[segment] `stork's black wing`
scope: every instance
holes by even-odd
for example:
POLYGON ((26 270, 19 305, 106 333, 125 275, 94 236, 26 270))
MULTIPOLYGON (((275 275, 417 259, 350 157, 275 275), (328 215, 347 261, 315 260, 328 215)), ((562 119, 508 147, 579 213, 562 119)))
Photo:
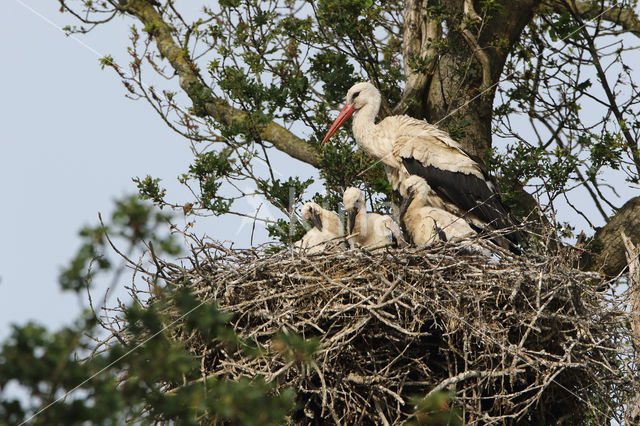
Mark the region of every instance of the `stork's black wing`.
MULTIPOLYGON (((513 227, 516 222, 509 210, 502 202, 500 195, 491 188, 487 181, 474 175, 444 170, 432 165, 425 165, 414 158, 401 158, 406 169, 410 174, 417 175, 425 179, 431 188, 443 199, 457 206, 464 211, 471 212, 483 221, 489 224, 496 229, 503 229, 513 227)), ((518 243, 523 239, 518 231, 505 235, 514 243, 518 243)))

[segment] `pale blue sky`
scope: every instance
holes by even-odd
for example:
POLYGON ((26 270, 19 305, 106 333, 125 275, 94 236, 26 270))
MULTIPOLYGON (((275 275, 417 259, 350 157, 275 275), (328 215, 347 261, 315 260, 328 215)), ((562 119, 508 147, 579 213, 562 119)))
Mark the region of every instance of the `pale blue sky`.
MULTIPOLYGON (((62 266, 67 264, 79 246, 77 232, 82 225, 97 223, 97 213, 110 214, 113 199, 136 190, 130 177, 149 174, 162 178, 170 190, 181 191, 174 177, 186 170, 192 155, 182 138, 170 131, 144 102, 134 102, 124 98, 124 89, 112 71, 100 69, 96 53, 70 38, 15 0, 5 0, 0 15, 1 54, 0 80, 2 97, 0 116, 2 131, 0 147, 0 192, 2 196, 0 219, 0 338, 6 337, 11 322, 22 323, 29 319, 36 319, 54 328, 75 318, 81 306, 75 296, 58 291, 57 277, 62 266)), ((127 42, 127 23, 122 19, 82 38, 83 42, 101 54, 109 53, 121 59, 127 42)), ((60 27, 73 22, 70 16, 59 14, 57 2, 24 1, 60 27)), ((229 233, 221 238, 232 238, 235 234, 229 233)))
MULTIPOLYGON (((98 56, 112 54, 118 63, 125 63, 130 21, 120 18, 86 36, 79 36, 80 42, 65 36, 58 28, 74 22, 71 16, 59 14, 57 2, 40 2, 33 0, 5 0, 0 9, 1 58, 0 83, 2 98, 0 105, 0 191, 2 202, 0 219, 0 340, 7 336, 10 322, 23 323, 30 318, 49 324, 53 329, 76 318, 81 302, 75 296, 61 294, 56 280, 61 267, 67 264, 77 249, 80 241, 76 235, 81 225, 97 223, 97 212, 109 216, 113 199, 136 190, 130 178, 148 174, 162 178, 172 200, 189 199, 174 178, 186 170, 192 158, 187 142, 168 128, 144 101, 134 102, 124 97, 125 91, 116 75, 110 70, 100 70, 98 56)), ((213 218, 201 219, 196 230, 222 240, 232 240, 240 247, 248 247, 251 230, 241 218, 232 217, 222 220, 213 218)), ((293 174, 308 175, 311 169, 281 154, 274 153, 273 161, 277 169, 293 174)), ((244 211, 253 211, 260 203, 245 202, 244 211)), ((259 224, 256 241, 264 241, 265 235, 259 224)), ((276 213, 274 208, 262 207, 261 214, 276 213)), ((623 200, 635 194, 631 190, 623 194, 623 200)), ((177 81, 164 84, 177 90, 177 81)))
MULTIPOLYGON (((119 64, 126 64, 130 20, 120 18, 77 40, 64 35, 58 28, 75 23, 69 14, 60 14, 57 2, 39 2, 32 0, 5 0, 0 9, 0 35, 4 41, 0 48, 3 65, 0 69, 1 94, 0 191, 3 203, 0 213, 0 341, 9 334, 9 324, 35 319, 55 329, 74 320, 86 301, 59 291, 57 280, 60 270, 74 255, 80 244, 77 232, 85 224, 96 225, 98 212, 109 217, 114 198, 137 191, 131 177, 150 175, 161 178, 172 200, 190 200, 190 196, 176 180, 177 175, 185 172, 192 159, 188 144, 182 137, 171 131, 144 101, 135 102, 125 98, 126 91, 113 71, 100 68, 98 58, 110 53, 119 64)), ((198 219, 196 231, 199 235, 206 234, 220 240, 233 241, 238 248, 250 246, 251 228, 249 221, 236 217, 198 219)), ((282 154, 274 153, 272 159, 276 172, 286 170, 286 174, 311 174, 313 169, 282 154)), ((239 201, 238 209, 253 213, 260 204, 260 200, 239 201)), ((258 222, 253 243, 263 242, 267 238, 263 226, 258 222)), ((265 217, 278 215, 277 210, 264 205, 259 212, 265 217)), ((177 89, 177 80, 171 82, 161 81, 162 86, 177 89)), ((95 290, 94 297, 100 298, 104 291, 104 284, 95 290)), ((185 219, 178 214, 177 224, 185 224, 185 219)), ((121 284, 116 295, 125 294, 121 284)))
MULTIPOLYGON (((14 0, 6 0, 3 4, 0 20, 2 66, 0 72, 3 99, 1 104, 0 187, 4 207, 0 211, 0 278, 0 338, 7 336, 9 322, 22 323, 28 319, 36 319, 55 328, 75 317, 78 312, 78 302, 74 296, 60 294, 56 280, 61 266, 67 263, 78 248, 77 230, 84 224, 96 224, 98 210, 108 215, 114 198, 134 190, 130 177, 148 172, 164 175, 175 174, 190 156, 178 137, 166 131, 144 104, 125 101, 120 82, 109 72, 101 71, 95 53, 72 40, 14 0)), ((125 43, 126 33, 118 34, 117 27, 113 26, 98 37, 89 36, 84 41, 98 51, 107 51, 112 45, 125 43)), ((56 2, 32 2, 40 13, 62 26, 71 18, 58 14, 56 2)))

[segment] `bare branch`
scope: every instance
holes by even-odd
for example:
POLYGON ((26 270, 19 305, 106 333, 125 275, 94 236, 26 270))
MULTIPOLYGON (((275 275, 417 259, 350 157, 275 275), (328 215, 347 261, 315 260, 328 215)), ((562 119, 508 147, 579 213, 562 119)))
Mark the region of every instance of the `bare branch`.
MULTIPOLYGON (((625 246, 625 253, 628 265, 628 288, 630 305, 629 306, 631 329, 631 337, 637 361, 637 356, 640 346, 640 249, 640 245, 635 245, 627 235, 623 231, 619 231, 625 246)), ((631 424, 637 424, 640 419, 640 394, 637 394, 627 413, 627 421, 631 424)))
POLYGON ((567 5, 577 22, 581 25, 580 29, 583 36, 587 43, 588 49, 591 54, 593 63, 597 71, 599 79, 606 94, 609 102, 609 106, 619 124, 621 131, 625 138, 630 152, 639 175, 640 173, 640 153, 638 153, 638 145, 632 136, 618 105, 616 98, 608 82, 606 74, 600 62, 599 56, 593 38, 587 30, 583 20, 575 11, 577 7, 575 1, 571 0, 571 6, 567 5))
MULTIPOLYGON (((579 1, 575 3, 575 10, 580 17, 585 20, 595 19, 597 17, 619 26, 625 31, 634 35, 640 38, 640 18, 634 10, 628 6, 608 6, 604 5, 600 2, 592 1, 579 1)), ((553 1, 550 5, 555 12, 567 11, 563 1, 553 1)))
MULTIPOLYGON (((119 6, 122 11, 134 16, 140 20, 147 28, 151 28, 150 33, 155 39, 159 51, 169 62, 179 76, 180 86, 193 101, 194 110, 200 115, 207 115, 226 125, 230 125, 235 122, 240 122, 246 119, 247 113, 231 106, 224 100, 213 96, 201 77, 197 67, 192 61, 188 54, 173 38, 173 32, 170 26, 152 4, 143 0, 130 0, 119 6)), ((271 122, 259 130, 261 139, 271 142, 275 148, 286 153, 292 157, 316 167, 320 165, 321 156, 317 149, 275 122, 271 122)))

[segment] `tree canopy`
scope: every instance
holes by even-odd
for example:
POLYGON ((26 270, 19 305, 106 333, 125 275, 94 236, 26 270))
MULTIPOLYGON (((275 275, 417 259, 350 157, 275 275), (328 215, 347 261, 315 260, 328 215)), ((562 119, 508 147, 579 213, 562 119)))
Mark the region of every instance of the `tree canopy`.
MULTIPOLYGON (((384 211, 395 197, 380 164, 358 149, 348 127, 338 133, 335 144, 320 144, 349 87, 357 81, 371 81, 384 97, 379 118, 401 113, 429 121, 447 131, 471 153, 481 157, 498 179, 506 202, 522 218, 531 222, 531 233, 545 249, 556 248, 581 233, 580 268, 618 275, 627 264, 620 230, 640 243, 640 197, 629 195, 640 186, 639 95, 634 66, 638 54, 640 27, 637 1, 585 0, 426 0, 392 1, 358 0, 283 1, 227 0, 198 6, 170 0, 114 0, 75 2, 59 0, 61 12, 70 19, 67 33, 88 33, 121 18, 130 22, 130 45, 112 47, 130 55, 129 63, 119 63, 110 54, 99 61, 103 68, 112 70, 122 82, 129 98, 147 101, 169 128, 183 136, 195 155, 192 164, 177 179, 193 193, 192 199, 175 199, 155 176, 135 177, 140 196, 159 208, 187 216, 258 215, 242 210, 238 200, 258 194, 282 213, 280 217, 263 219, 277 250, 297 239, 305 231, 295 212, 302 201, 311 200, 337 210, 342 193, 349 185, 363 188, 373 209, 384 211), (315 179, 295 172, 301 162, 316 168, 324 189, 316 194, 308 191, 315 179), (586 227, 555 220, 559 213, 581 218, 586 227), (273 157, 287 155, 287 170, 275 169, 273 157), (550 245, 544 237, 550 232, 556 242, 550 245)), ((157 374, 162 369, 162 383, 195 382, 193 359, 162 332, 160 313, 134 305, 122 308, 136 338, 124 341, 112 330, 118 344, 103 354, 95 354, 81 333, 103 324, 91 314, 76 327, 52 333, 35 324, 19 327, 4 345, 0 357, 20 367, 12 371, 0 370, 0 387, 14 380, 34 389, 35 407, 25 408, 16 400, 3 400, 0 414, 19 423, 85 378, 110 366, 138 375, 115 394, 115 377, 95 381, 90 389, 84 389, 102 411, 93 411, 77 399, 53 406, 34 420, 45 423, 64 410, 72 421, 115 422, 146 415, 152 420, 199 419, 213 412, 215 418, 239 422, 278 423, 293 405, 293 392, 269 393, 270 385, 260 381, 210 382, 210 395, 185 385, 177 393, 162 393, 157 374), (130 360, 142 364, 123 366, 118 358, 158 332, 160 337, 142 348, 148 352, 130 360), (248 404, 265 407, 263 420, 243 419, 241 407, 248 404), (52 370, 57 374, 43 386, 40 379, 52 370), (92 355, 87 363, 77 363, 77 355, 92 355), (156 359, 158 365, 144 365, 143 359, 156 359)), ((179 250, 169 236, 158 237, 156 222, 170 220, 133 200, 121 201, 112 228, 119 230, 127 255, 147 243, 154 256, 176 254, 179 250)), ((195 302, 190 294, 175 291, 161 300, 178 308, 193 331, 208 332, 240 351, 259 351, 228 328, 228 318, 213 304, 202 307, 197 318, 189 316, 195 302)), ((121 274, 102 255, 109 227, 102 224, 81 234, 88 240, 60 280, 64 288, 82 292, 90 280, 87 268, 121 274)), ((313 352, 312 343, 285 341, 293 353, 313 352)))
MULTIPOLYGON (((341 192, 350 185, 366 188, 374 204, 388 200, 391 195, 380 165, 356 149, 348 130, 341 133, 338 143, 320 148, 319 143, 351 84, 363 80, 372 81, 384 94, 380 117, 403 113, 429 121, 446 130, 470 152, 483 158, 499 178, 507 200, 522 217, 535 211, 553 219, 559 210, 581 217, 586 225, 576 229, 569 223, 559 224, 560 237, 583 231, 588 235, 617 215, 624 217, 627 234, 637 236, 639 223, 627 196, 639 185, 640 157, 638 151, 637 88, 631 66, 638 43, 639 25, 635 1, 475 1, 467 0, 390 2, 326 0, 320 1, 224 1, 199 9, 170 2, 134 1, 87 2, 83 7, 61 0, 61 11, 75 15, 76 23, 66 28, 69 32, 99 31, 99 27, 123 16, 132 20, 129 64, 118 64, 108 55, 101 63, 115 70, 132 97, 146 99, 171 128, 185 136, 192 144, 196 159, 180 180, 192 189, 196 199, 171 201, 153 176, 138 180, 141 193, 160 205, 188 204, 190 214, 240 214, 237 201, 248 194, 237 187, 245 181, 290 219, 300 201, 313 198, 335 209, 341 192), (276 149, 317 169, 327 191, 314 194, 305 192, 312 180, 292 172, 286 180, 275 177, 270 159, 276 149), (161 87, 146 85, 149 73, 158 73, 170 79, 161 87), (257 164, 266 165, 269 172, 263 173, 257 164)), ((593 268, 603 268, 611 274, 619 273, 623 251, 614 224, 599 230, 592 248, 605 253, 584 260, 593 268)), ((288 218, 269 223, 272 235, 290 243, 288 218)))

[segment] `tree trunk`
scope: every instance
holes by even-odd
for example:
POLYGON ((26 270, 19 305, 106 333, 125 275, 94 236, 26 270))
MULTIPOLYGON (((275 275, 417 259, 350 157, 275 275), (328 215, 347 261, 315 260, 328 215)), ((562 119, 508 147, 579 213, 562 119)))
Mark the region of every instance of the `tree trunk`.
POLYGON ((591 252, 584 255, 581 264, 581 268, 599 271, 609 276, 617 276, 627 265, 625 245, 621 235, 621 231, 625 233, 635 245, 640 244, 640 197, 635 197, 628 201, 609 221, 605 226, 597 230, 589 246, 591 252))
POLYGON ((448 51, 440 57, 429 85, 425 89, 426 108, 424 118, 451 132, 467 151, 484 159, 491 145, 491 131, 492 113, 495 91, 511 48, 519 38, 526 25, 531 21, 539 0, 501 1, 501 5, 489 15, 478 14, 475 9, 479 3, 468 0, 454 0, 447 3, 447 15, 446 26, 450 29, 447 38, 448 51))
MULTIPOLYGON (((486 16, 481 8, 486 4, 476 0, 450 0, 440 3, 445 6, 445 28, 436 15, 429 15, 425 8, 433 3, 427 0, 411 0, 407 2, 403 53, 407 82, 402 99, 394 109, 394 113, 406 113, 417 118, 423 118, 452 133, 469 152, 484 159, 491 144, 491 122, 495 91, 511 48, 535 14, 542 0, 497 0, 497 7, 486 16), (429 71, 421 73, 413 72, 408 64, 411 57, 430 58, 429 71), (436 43, 444 43, 448 48, 443 52, 437 48, 436 43)), ((235 109, 223 100, 212 96, 193 61, 178 42, 173 30, 150 1, 144 0, 121 0, 118 7, 121 11, 137 18, 147 27, 151 28, 159 51, 169 62, 180 78, 180 86, 190 97, 197 112, 228 124, 245 117, 245 112, 235 109)), ((631 200, 601 229, 596 232, 591 248, 593 253, 582 257, 582 268, 600 270, 609 275, 617 275, 626 265, 624 246, 620 237, 620 229, 625 231, 638 245, 640 232, 640 197, 631 200)), ((321 155, 316 148, 273 121, 259 130, 261 138, 272 143, 275 148, 315 167, 321 166, 321 155)), ((618 23, 632 34, 640 34, 638 19, 635 13, 626 9, 607 12, 602 18, 618 23)), ((597 11, 592 3, 578 2, 578 13, 590 17, 597 11)), ((523 192, 522 202, 526 207, 522 213, 526 214, 535 207, 535 199, 523 192)))

